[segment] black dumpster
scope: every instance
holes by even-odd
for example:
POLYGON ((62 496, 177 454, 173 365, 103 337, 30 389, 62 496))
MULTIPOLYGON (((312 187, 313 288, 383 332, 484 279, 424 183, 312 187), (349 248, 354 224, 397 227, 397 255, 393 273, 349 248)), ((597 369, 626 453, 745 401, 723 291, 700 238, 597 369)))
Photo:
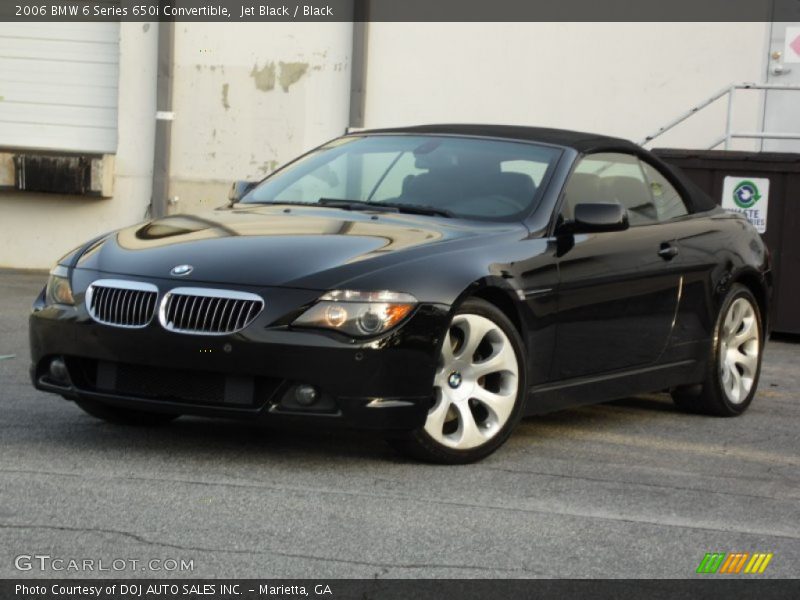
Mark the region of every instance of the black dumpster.
MULTIPOLYGON (((690 179, 720 204, 725 196, 727 205, 733 202, 739 209, 746 210, 758 200, 762 210, 768 205, 767 218, 761 225, 765 231, 761 234, 770 251, 773 261, 774 293, 771 313, 772 331, 800 335, 800 153, 779 153, 670 149, 655 149, 654 153, 667 162, 682 169, 690 179), (752 183, 768 180, 768 196, 752 183)), ((758 216, 754 209, 747 213, 758 216)))

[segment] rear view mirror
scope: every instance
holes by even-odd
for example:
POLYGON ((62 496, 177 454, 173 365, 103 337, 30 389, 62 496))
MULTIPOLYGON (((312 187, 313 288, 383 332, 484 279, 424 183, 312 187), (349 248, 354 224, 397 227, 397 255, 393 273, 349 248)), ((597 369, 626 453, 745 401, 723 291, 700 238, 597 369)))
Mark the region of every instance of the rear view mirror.
POLYGON ((258 184, 256 182, 240 180, 233 183, 229 192, 228 197, 229 203, 232 205, 238 202, 251 190, 258 184))
POLYGON ((574 218, 570 228, 573 233, 585 233, 619 231, 629 228, 627 210, 617 203, 582 203, 576 205, 574 209, 574 218))

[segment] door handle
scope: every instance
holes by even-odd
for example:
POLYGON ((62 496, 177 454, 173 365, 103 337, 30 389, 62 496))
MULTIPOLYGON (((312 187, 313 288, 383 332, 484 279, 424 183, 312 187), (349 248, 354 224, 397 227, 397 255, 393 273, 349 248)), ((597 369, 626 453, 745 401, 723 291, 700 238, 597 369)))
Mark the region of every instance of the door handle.
POLYGON ((670 260, 677 256, 679 252, 678 246, 677 247, 665 242, 663 243, 658 251, 658 255, 662 258, 666 260, 670 260))

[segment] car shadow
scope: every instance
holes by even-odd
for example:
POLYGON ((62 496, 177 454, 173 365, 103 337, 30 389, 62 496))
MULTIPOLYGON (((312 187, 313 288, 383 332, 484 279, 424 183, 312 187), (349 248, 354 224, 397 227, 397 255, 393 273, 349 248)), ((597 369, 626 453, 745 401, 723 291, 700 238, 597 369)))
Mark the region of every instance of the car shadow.
POLYGON ((343 460, 358 459, 372 461, 398 460, 397 456, 378 434, 342 429, 320 429, 280 428, 269 425, 194 417, 182 417, 166 425, 155 427, 138 427, 109 424, 79 413, 68 427, 47 427, 46 432, 48 445, 57 445, 66 452, 83 451, 107 453, 117 451, 150 458, 156 455, 189 460, 216 460, 225 461, 246 459, 261 460, 273 456, 282 460, 305 460, 320 456, 328 456, 343 460))
POLYGON ((652 395, 633 397, 616 400, 601 404, 595 406, 614 406, 651 411, 656 411, 672 413, 680 412, 668 395, 662 394, 656 395, 652 395))
POLYGON ((528 435, 534 433, 537 428, 545 429, 555 426, 566 426, 577 428, 595 426, 602 422, 603 424, 626 423, 664 418, 671 418, 678 414, 684 414, 675 407, 668 394, 649 394, 645 395, 625 398, 597 404, 590 404, 561 410, 546 414, 529 416, 523 419, 523 425, 528 435))
MULTIPOLYGON (((182 417, 167 425, 156 427, 134 427, 109 424, 70 410, 71 418, 60 418, 42 429, 38 434, 46 436, 48 445, 57 447, 65 453, 82 452, 101 452, 106 456, 119 452, 127 457, 151 460, 162 455, 165 459, 201 463, 211 460, 239 464, 271 462, 294 463, 312 462, 324 456, 336 462, 366 461, 370 463, 409 463, 416 462, 397 454, 378 433, 336 428, 300 428, 195 417, 182 417)), ((636 418, 650 419, 659 414, 673 414, 677 411, 667 396, 662 394, 626 398, 602 404, 579 407, 523 419, 519 433, 526 437, 556 426, 580 427, 615 422, 624 423, 636 418)))

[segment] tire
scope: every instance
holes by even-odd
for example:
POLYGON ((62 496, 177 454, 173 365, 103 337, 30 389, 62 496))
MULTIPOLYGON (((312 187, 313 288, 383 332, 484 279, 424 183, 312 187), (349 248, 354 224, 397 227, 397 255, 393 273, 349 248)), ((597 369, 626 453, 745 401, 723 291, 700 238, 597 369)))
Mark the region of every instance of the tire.
POLYGON ((74 400, 76 404, 89 415, 113 424, 142 427, 163 425, 172 421, 181 415, 169 413, 161 413, 141 411, 114 406, 100 402, 83 398, 74 400))
POLYGON ((464 464, 477 461, 492 453, 506 441, 521 415, 526 389, 526 364, 524 346, 517 330, 505 314, 492 304, 478 298, 468 298, 455 312, 443 341, 439 365, 434 380, 434 401, 424 425, 400 438, 388 440, 397 450, 416 459, 441 464, 464 464))
POLYGON ((718 416, 731 417, 743 414, 751 403, 756 392, 760 373, 765 338, 759 306, 752 292, 742 284, 735 284, 724 301, 717 318, 704 380, 702 385, 676 389, 672 393, 673 401, 681 409, 688 412, 718 416))

